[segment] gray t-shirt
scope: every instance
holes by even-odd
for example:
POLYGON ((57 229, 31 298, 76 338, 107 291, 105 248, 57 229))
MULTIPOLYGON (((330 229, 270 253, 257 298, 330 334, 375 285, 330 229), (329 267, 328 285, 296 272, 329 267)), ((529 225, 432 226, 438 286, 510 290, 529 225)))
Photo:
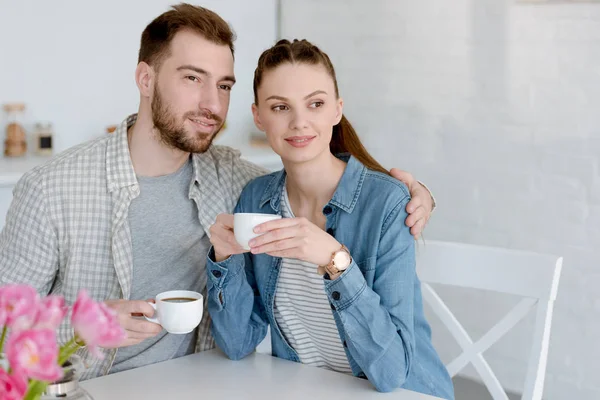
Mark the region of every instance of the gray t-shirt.
MULTIPOLYGON (((131 202, 128 216, 133 248, 133 269, 131 295, 131 300, 145 300, 153 298, 159 293, 170 290, 192 290, 202 293, 206 285, 205 269, 207 252, 211 244, 198 219, 198 210, 194 201, 189 198, 189 190, 193 175, 193 167, 191 160, 173 174, 159 177, 137 177, 140 188, 140 195, 131 202)), ((163 330, 158 336, 146 340, 136 345, 119 349, 110 373, 126 370, 194 353, 196 337, 196 331, 186 335, 169 334, 163 330)))

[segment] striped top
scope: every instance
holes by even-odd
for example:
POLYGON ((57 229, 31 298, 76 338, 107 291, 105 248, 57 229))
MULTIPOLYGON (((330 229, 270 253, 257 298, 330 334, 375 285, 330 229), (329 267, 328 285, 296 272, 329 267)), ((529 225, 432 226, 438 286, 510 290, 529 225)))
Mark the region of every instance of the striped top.
MULTIPOLYGON (((317 265, 311 263, 283 257, 277 285, 274 304, 274 315, 278 326, 287 342, 297 353, 302 363, 345 373, 352 373, 346 354, 341 341, 324 286, 323 277, 317 273, 317 265)), ((294 217, 284 184, 282 192, 282 215, 285 219, 294 217)))

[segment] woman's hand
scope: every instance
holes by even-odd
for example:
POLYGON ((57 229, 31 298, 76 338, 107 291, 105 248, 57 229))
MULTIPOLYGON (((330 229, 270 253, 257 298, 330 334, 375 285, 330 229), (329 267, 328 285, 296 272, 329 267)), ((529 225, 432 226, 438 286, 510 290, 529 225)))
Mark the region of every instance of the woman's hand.
POLYGON ((250 247, 253 254, 265 253, 275 257, 280 257, 293 258, 309 262, 320 266, 330 264, 332 252, 333 253, 341 248, 341 244, 332 236, 327 233, 304 217, 298 218, 287 218, 266 222, 260 225, 255 228, 255 233, 259 233, 262 235, 249 242, 250 247))
POLYGON ((216 219, 215 223, 210 228, 210 241, 214 248, 215 252, 215 261, 218 262, 222 261, 230 256, 234 254, 240 254, 246 252, 236 241, 233 230, 234 218, 232 214, 219 214, 216 219))

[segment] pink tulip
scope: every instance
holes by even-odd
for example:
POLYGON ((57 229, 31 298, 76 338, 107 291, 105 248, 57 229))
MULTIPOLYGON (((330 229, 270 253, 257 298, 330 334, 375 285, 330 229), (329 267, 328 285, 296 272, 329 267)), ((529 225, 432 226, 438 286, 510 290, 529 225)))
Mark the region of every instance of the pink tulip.
POLYGON ((33 324, 37 314, 40 297, 33 287, 26 285, 8 285, 0 288, 0 323, 5 324, 14 331, 29 329, 33 324))
POLYGON ((65 305, 64 297, 52 295, 42 298, 39 304, 37 314, 34 325, 34 329, 47 329, 56 330, 59 326, 67 313, 68 309, 65 305))
POLYGON ((110 348, 118 346, 126 337, 125 332, 119 324, 116 312, 103 303, 93 301, 87 294, 86 290, 81 290, 78 295, 77 299, 73 306, 71 321, 76 334, 87 346, 89 351, 98 358, 102 359, 103 355, 97 348, 97 346, 110 348))
POLYGON ((29 330, 14 332, 11 333, 6 344, 6 354, 10 365, 13 370, 30 378, 49 382, 57 380, 63 376, 63 372, 58 363, 58 355, 59 349, 56 340, 56 335, 54 331, 49 329, 44 329, 40 330, 29 330))
POLYGON ((0 367, 0 399, 5 400, 22 400, 24 397, 27 390, 27 380, 25 376, 19 375, 10 375, 0 367))

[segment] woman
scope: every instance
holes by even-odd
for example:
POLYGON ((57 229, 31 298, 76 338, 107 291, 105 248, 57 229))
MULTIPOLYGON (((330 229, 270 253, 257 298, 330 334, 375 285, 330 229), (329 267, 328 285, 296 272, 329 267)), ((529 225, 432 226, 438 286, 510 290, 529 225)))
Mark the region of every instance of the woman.
POLYGON ((446 398, 453 398, 452 382, 431 343, 429 326, 423 314, 420 284, 415 272, 414 240, 404 222, 410 194, 404 184, 392 178, 366 151, 352 127, 342 114, 343 102, 339 95, 334 69, 327 55, 305 40, 290 42, 283 39, 260 56, 254 79, 255 103, 252 108, 256 126, 265 132, 271 146, 281 157, 284 167, 282 171, 254 179, 242 192, 235 212, 281 214, 282 219, 265 223, 258 227, 262 235, 250 242, 251 253, 244 253, 233 237, 232 216, 220 215, 211 229, 212 248, 208 258, 208 306, 213 322, 213 333, 217 343, 231 359, 239 359, 251 353, 266 335, 267 326, 271 326, 273 356, 368 378, 378 391, 390 391, 399 387, 446 398), (349 155, 339 158, 333 156, 342 152, 349 155))

